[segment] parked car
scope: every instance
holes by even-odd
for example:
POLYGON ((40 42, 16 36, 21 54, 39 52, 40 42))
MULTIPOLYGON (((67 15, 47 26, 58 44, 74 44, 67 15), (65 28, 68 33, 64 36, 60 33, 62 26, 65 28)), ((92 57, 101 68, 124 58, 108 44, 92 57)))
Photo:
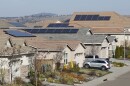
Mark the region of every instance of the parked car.
POLYGON ((96 59, 92 61, 87 62, 89 61, 84 62, 84 64, 83 64, 85 68, 100 68, 101 70, 105 70, 110 69, 110 63, 106 60, 102 60, 104 59, 96 60, 96 59))
POLYGON ((90 56, 85 56, 85 62, 89 62, 95 60, 104 60, 108 61, 109 64, 109 59, 111 58, 101 58, 100 56, 100 59, 98 55, 95 55, 95 59, 92 55, 88 55, 90 56))

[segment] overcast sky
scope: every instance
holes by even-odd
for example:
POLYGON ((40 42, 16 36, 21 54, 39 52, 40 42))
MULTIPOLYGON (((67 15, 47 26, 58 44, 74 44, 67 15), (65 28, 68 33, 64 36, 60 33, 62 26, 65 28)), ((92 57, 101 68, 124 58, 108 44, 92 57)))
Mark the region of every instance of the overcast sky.
POLYGON ((97 11, 114 11, 121 14, 126 15, 130 15, 130 0, 0 0, 0 17, 7 17, 22 16, 29 15, 33 14, 46 12, 47 13, 65 14, 72 14, 74 12, 80 12, 97 11))

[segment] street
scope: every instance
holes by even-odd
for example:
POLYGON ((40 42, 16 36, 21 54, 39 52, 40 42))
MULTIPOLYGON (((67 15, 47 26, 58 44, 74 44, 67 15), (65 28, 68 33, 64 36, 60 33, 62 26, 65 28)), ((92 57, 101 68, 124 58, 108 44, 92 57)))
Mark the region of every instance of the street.
POLYGON ((122 75, 118 77, 114 80, 110 81, 103 81, 105 82, 96 86, 130 86, 130 72, 127 73, 122 75))

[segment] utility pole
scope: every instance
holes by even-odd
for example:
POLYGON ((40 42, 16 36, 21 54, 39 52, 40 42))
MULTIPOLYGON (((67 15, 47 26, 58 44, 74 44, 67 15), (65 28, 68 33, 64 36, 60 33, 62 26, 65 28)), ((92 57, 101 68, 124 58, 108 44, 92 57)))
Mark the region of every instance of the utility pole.
POLYGON ((125 45, 126 47, 125 42, 125 28, 124 31, 124 61, 125 59, 125 45))

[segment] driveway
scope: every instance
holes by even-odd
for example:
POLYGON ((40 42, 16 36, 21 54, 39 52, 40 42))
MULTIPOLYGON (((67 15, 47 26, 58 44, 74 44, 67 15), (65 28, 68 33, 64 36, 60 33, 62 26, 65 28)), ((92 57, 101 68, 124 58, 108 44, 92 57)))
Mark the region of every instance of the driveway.
POLYGON ((101 84, 97 85, 98 86, 130 86, 130 72, 127 73, 122 75, 116 78, 115 80, 111 81, 107 81, 101 84))

